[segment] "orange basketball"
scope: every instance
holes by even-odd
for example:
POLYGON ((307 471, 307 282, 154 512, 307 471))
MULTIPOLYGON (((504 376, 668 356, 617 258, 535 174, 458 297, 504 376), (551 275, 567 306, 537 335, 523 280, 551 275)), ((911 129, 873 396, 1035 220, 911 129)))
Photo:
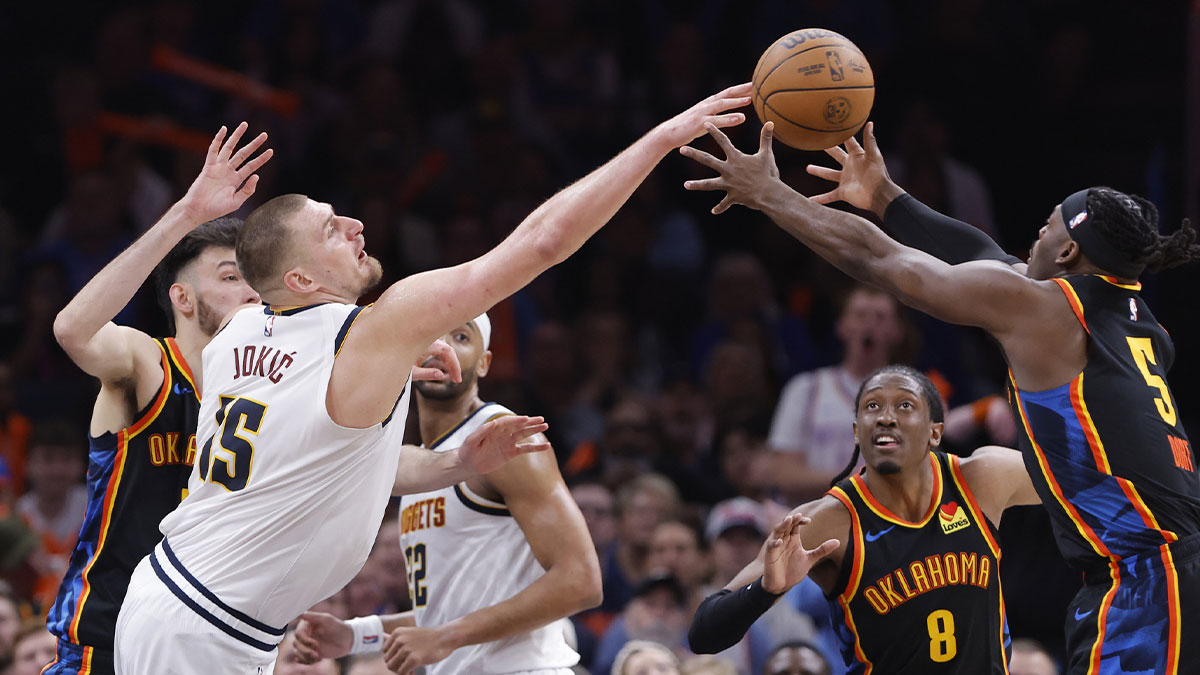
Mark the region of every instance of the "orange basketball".
POLYGON ((858 131, 868 119, 874 97, 873 73, 864 55, 851 41, 838 33, 822 29, 810 28, 793 32, 777 40, 760 58, 753 74, 754 91, 753 104, 761 120, 775 122, 774 136, 785 144, 802 150, 822 150, 841 143, 858 131))

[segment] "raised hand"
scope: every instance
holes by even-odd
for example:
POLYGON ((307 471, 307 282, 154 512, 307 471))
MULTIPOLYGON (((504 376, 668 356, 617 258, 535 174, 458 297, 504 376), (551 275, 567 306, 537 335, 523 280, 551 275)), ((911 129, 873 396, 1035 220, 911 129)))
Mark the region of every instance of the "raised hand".
POLYGON ((711 210, 714 215, 722 213, 735 203, 754 208, 761 208, 764 199, 769 193, 772 182, 779 183, 779 172, 774 159, 772 146, 773 122, 768 122, 762 127, 759 150, 754 154, 748 155, 738 150, 724 133, 713 124, 706 123, 707 130, 727 157, 721 160, 708 153, 690 146, 680 147, 680 153, 720 173, 716 178, 686 181, 683 186, 689 190, 723 190, 727 195, 711 210))
POLYGON ((687 110, 660 124, 655 131, 661 134, 675 147, 683 146, 704 134, 708 124, 720 128, 737 125, 745 121, 745 114, 740 112, 729 113, 725 111, 747 106, 751 102, 752 83, 742 83, 728 88, 704 99, 687 110))
POLYGON ((348 655, 351 649, 353 638, 353 631, 345 622, 329 614, 316 612, 305 612, 301 617, 295 633, 295 649, 301 663, 310 664, 326 658, 338 658, 348 655))
POLYGON ((469 435, 458 450, 460 462, 476 474, 484 474, 495 470, 518 455, 550 449, 550 444, 544 438, 531 440, 532 437, 547 430, 548 426, 542 417, 529 417, 518 415, 505 415, 481 426, 469 435))
POLYGON ((764 558, 763 589, 773 594, 781 594, 804 579, 815 564, 838 548, 840 544, 837 539, 829 539, 813 550, 805 550, 798 531, 800 527, 810 522, 809 518, 799 513, 795 513, 784 518, 774 529, 768 539, 764 558))
MULTIPOLYGON (((814 202, 822 204, 844 201, 860 209, 876 211, 879 201, 890 191, 899 191, 888 174, 885 163, 874 135, 873 122, 868 122, 863 131, 864 140, 862 146, 852 135, 845 143, 843 147, 835 146, 824 151, 839 163, 841 170, 809 164, 806 170, 812 175, 837 183, 837 187, 830 191, 810 198, 814 202)), ((883 208, 890 202, 889 198, 883 202, 883 208)))
POLYGON ((273 156, 273 150, 269 148, 249 159, 267 140, 267 133, 261 133, 244 146, 237 150, 237 145, 249 125, 243 121, 226 139, 227 128, 222 126, 210 144, 202 170, 189 188, 182 202, 198 224, 235 212, 254 193, 260 177, 255 172, 273 156))

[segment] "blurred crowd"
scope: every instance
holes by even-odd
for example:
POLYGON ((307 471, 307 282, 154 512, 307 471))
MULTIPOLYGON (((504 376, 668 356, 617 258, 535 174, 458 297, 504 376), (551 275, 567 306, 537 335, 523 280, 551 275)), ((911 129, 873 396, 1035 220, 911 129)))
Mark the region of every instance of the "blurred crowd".
MULTIPOLYGON (((1063 193, 1100 182, 1150 197, 1171 224, 1179 221, 1184 2, 1166 2, 1152 12, 1080 1, 715 0, 266 0, 200 3, 160 1, 0 6, 0 75, 23 103, 3 106, 10 153, 0 167, 0 576, 0 674, 22 673, 22 656, 47 647, 35 618, 51 601, 84 514, 87 422, 96 387, 59 349, 50 330, 54 315, 85 282, 151 224, 192 180, 214 129, 243 120, 269 133, 276 153, 248 206, 284 192, 304 192, 364 221, 367 250, 383 262, 385 281, 473 258, 493 246, 543 199, 602 162, 654 124, 750 73, 759 53, 784 32, 814 25, 842 32, 864 51, 876 72, 876 130, 893 177, 918 198, 985 231, 1019 254, 1063 193), (1149 68, 1140 39, 1158 56, 1149 68)), ((681 183, 705 170, 671 156, 584 250, 492 310, 494 362, 481 394, 522 413, 545 416, 562 470, 588 522, 604 571, 605 604, 566 623, 590 673, 643 673, 657 657, 686 673, 819 673, 823 662, 839 663, 819 589, 799 585, 732 650, 715 659, 687 660, 684 633, 697 604, 753 558, 770 526, 789 508, 820 495, 850 457, 853 396, 865 375, 884 363, 907 362, 930 374, 951 407, 946 448, 964 455, 984 443, 1013 444, 1016 432, 1004 398, 1003 357, 981 333, 936 322, 842 276, 757 214, 739 208, 714 220, 711 195, 684 192, 681 183)), ((1013 633, 1046 643, 1052 658, 1062 650, 1062 608, 1080 582, 1058 559, 1038 509, 1020 510, 1003 521, 1004 575, 1013 633)), ((403 609, 409 602, 395 520, 389 519, 363 572, 323 608, 340 617, 403 609)), ((1183 272, 1147 284, 1146 293, 1179 344, 1186 340, 1183 272)), ((825 190, 803 167, 825 156, 779 149, 783 177, 808 195, 825 190)), ((166 318, 145 291, 116 320, 164 335, 166 318)), ((1194 393, 1176 390, 1186 422, 1198 409, 1194 393)), ((754 120, 734 137, 744 148, 756 136, 754 120)), ((345 671, 360 675, 382 665, 364 660, 345 671)), ((1184 347, 1176 368, 1193 369, 1184 347)), ((285 643, 279 673, 291 667, 285 643)))

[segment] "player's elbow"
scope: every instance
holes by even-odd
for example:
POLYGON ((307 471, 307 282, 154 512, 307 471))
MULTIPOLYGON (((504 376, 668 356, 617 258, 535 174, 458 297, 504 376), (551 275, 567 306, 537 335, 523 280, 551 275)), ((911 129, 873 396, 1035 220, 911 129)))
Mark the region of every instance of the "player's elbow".
POLYGON ((77 349, 87 342, 88 336, 82 335, 82 328, 65 309, 56 315, 53 325, 53 333, 57 342, 68 354, 77 349))
POLYGON ((570 593, 575 605, 572 614, 599 606, 603 600, 602 579, 598 563, 594 557, 576 566, 569 578, 571 586, 570 593))

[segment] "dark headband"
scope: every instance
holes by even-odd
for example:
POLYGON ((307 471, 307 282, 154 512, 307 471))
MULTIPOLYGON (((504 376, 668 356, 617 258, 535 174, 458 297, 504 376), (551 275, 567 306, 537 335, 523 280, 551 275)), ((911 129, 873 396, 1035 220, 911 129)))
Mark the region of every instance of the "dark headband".
POLYGON ((1145 264, 1129 260, 1129 254, 1115 248, 1096 230, 1094 221, 1087 210, 1087 197, 1089 188, 1073 193, 1062 201, 1061 214, 1069 235, 1079 246, 1084 255, 1093 263, 1104 271, 1121 278, 1134 279, 1141 275, 1145 268, 1145 264))

